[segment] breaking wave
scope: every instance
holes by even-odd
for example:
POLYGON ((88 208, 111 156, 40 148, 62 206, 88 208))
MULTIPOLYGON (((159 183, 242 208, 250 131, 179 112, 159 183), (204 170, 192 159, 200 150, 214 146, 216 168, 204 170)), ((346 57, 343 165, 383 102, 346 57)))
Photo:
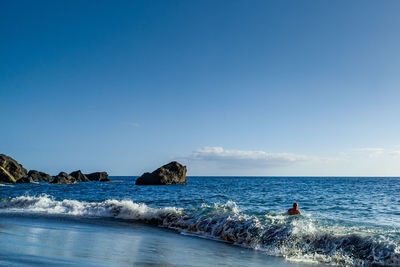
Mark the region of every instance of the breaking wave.
POLYGON ((1 186, 6 187, 15 187, 12 185, 8 184, 0 183, 0 188, 1 186))
POLYGON ((224 204, 204 205, 196 209, 188 210, 174 207, 158 208, 153 208, 141 203, 136 203, 130 200, 107 200, 100 202, 87 202, 67 199, 60 201, 46 195, 40 196, 22 196, 0 201, 0 212, 54 214, 89 217, 110 217, 138 221, 176 230, 182 233, 192 234, 235 244, 262 251, 270 255, 283 257, 292 261, 319 262, 337 265, 400 266, 400 258, 399 243, 388 234, 368 231, 360 229, 323 225, 306 216, 297 217, 274 213, 267 214, 262 216, 248 215, 240 211, 235 202, 229 201, 224 204))

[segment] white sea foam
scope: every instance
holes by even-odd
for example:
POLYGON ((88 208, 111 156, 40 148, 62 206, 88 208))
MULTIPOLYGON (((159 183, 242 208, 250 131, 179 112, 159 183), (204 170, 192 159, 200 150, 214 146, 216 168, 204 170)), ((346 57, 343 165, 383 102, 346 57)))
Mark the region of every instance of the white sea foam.
POLYGON ((376 238, 377 233, 360 232, 360 229, 342 228, 334 226, 317 226, 310 217, 291 217, 281 214, 269 214, 259 217, 243 214, 234 201, 229 201, 223 204, 203 205, 198 209, 186 210, 174 207, 153 208, 141 203, 136 203, 130 200, 107 200, 100 202, 87 202, 67 199, 60 201, 46 195, 40 196, 21 196, 0 202, 0 212, 37 213, 92 217, 112 217, 146 222, 185 233, 223 241, 263 251, 269 255, 282 256, 291 261, 312 262, 321 262, 340 265, 368 265, 375 264, 387 266, 400 266, 399 244, 382 236, 376 238))
POLYGON ((14 185, 8 184, 6 184, 0 183, 0 186, 9 187, 14 187, 14 185))
POLYGON ((88 202, 65 199, 61 201, 54 200, 51 196, 43 195, 38 197, 34 196, 21 196, 13 198, 11 200, 1 203, 0 204, 1 211, 34 213, 58 214, 80 216, 103 217, 112 217, 124 219, 143 220, 160 219, 170 214, 179 214, 181 210, 173 207, 169 208, 152 208, 142 203, 136 203, 129 200, 106 200, 102 202, 88 202))

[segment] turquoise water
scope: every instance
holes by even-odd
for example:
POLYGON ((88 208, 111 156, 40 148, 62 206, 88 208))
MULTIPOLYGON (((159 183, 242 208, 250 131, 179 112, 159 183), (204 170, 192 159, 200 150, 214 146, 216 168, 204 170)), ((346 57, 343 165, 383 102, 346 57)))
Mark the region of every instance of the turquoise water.
POLYGON ((109 183, 92 182, 69 185, 52 185, 48 183, 4 185, 0 186, 0 211, 3 216, 11 215, 64 217, 77 218, 92 218, 131 222, 138 222, 166 228, 189 235, 227 242, 271 256, 283 257, 289 261, 323 263, 342 265, 370 265, 374 264, 400 266, 400 178, 286 177, 189 177, 187 185, 161 186, 135 186, 135 177, 110 177, 113 181, 109 183), (298 202, 303 216, 288 216, 284 213, 294 201, 298 202))

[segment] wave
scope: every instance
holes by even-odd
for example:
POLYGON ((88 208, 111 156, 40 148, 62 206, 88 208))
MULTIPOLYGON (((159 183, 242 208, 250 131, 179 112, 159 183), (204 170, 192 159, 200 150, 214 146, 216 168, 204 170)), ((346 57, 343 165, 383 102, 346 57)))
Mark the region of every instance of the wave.
POLYGON ((11 187, 15 187, 12 185, 8 184, 0 183, 0 186, 11 187))
POLYGON ((248 215, 241 212, 235 202, 229 201, 224 204, 204 205, 196 209, 187 210, 174 207, 154 208, 142 203, 136 203, 130 200, 107 200, 100 202, 87 202, 67 199, 60 201, 46 195, 40 196, 22 196, 0 201, 0 212, 53 214, 90 217, 109 217, 144 222, 185 233, 227 242, 263 251, 269 255, 280 256, 292 261, 319 262, 338 265, 349 265, 400 266, 400 260, 399 243, 383 234, 370 233, 359 229, 351 229, 335 226, 320 225, 307 216, 296 217, 270 213, 263 216, 248 215))

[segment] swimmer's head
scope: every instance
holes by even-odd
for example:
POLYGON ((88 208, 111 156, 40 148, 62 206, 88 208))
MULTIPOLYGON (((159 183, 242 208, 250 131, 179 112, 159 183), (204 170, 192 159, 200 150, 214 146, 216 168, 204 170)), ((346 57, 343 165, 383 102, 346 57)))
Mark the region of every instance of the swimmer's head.
POLYGON ((298 203, 296 202, 293 203, 293 208, 296 209, 297 209, 298 205, 298 203))

